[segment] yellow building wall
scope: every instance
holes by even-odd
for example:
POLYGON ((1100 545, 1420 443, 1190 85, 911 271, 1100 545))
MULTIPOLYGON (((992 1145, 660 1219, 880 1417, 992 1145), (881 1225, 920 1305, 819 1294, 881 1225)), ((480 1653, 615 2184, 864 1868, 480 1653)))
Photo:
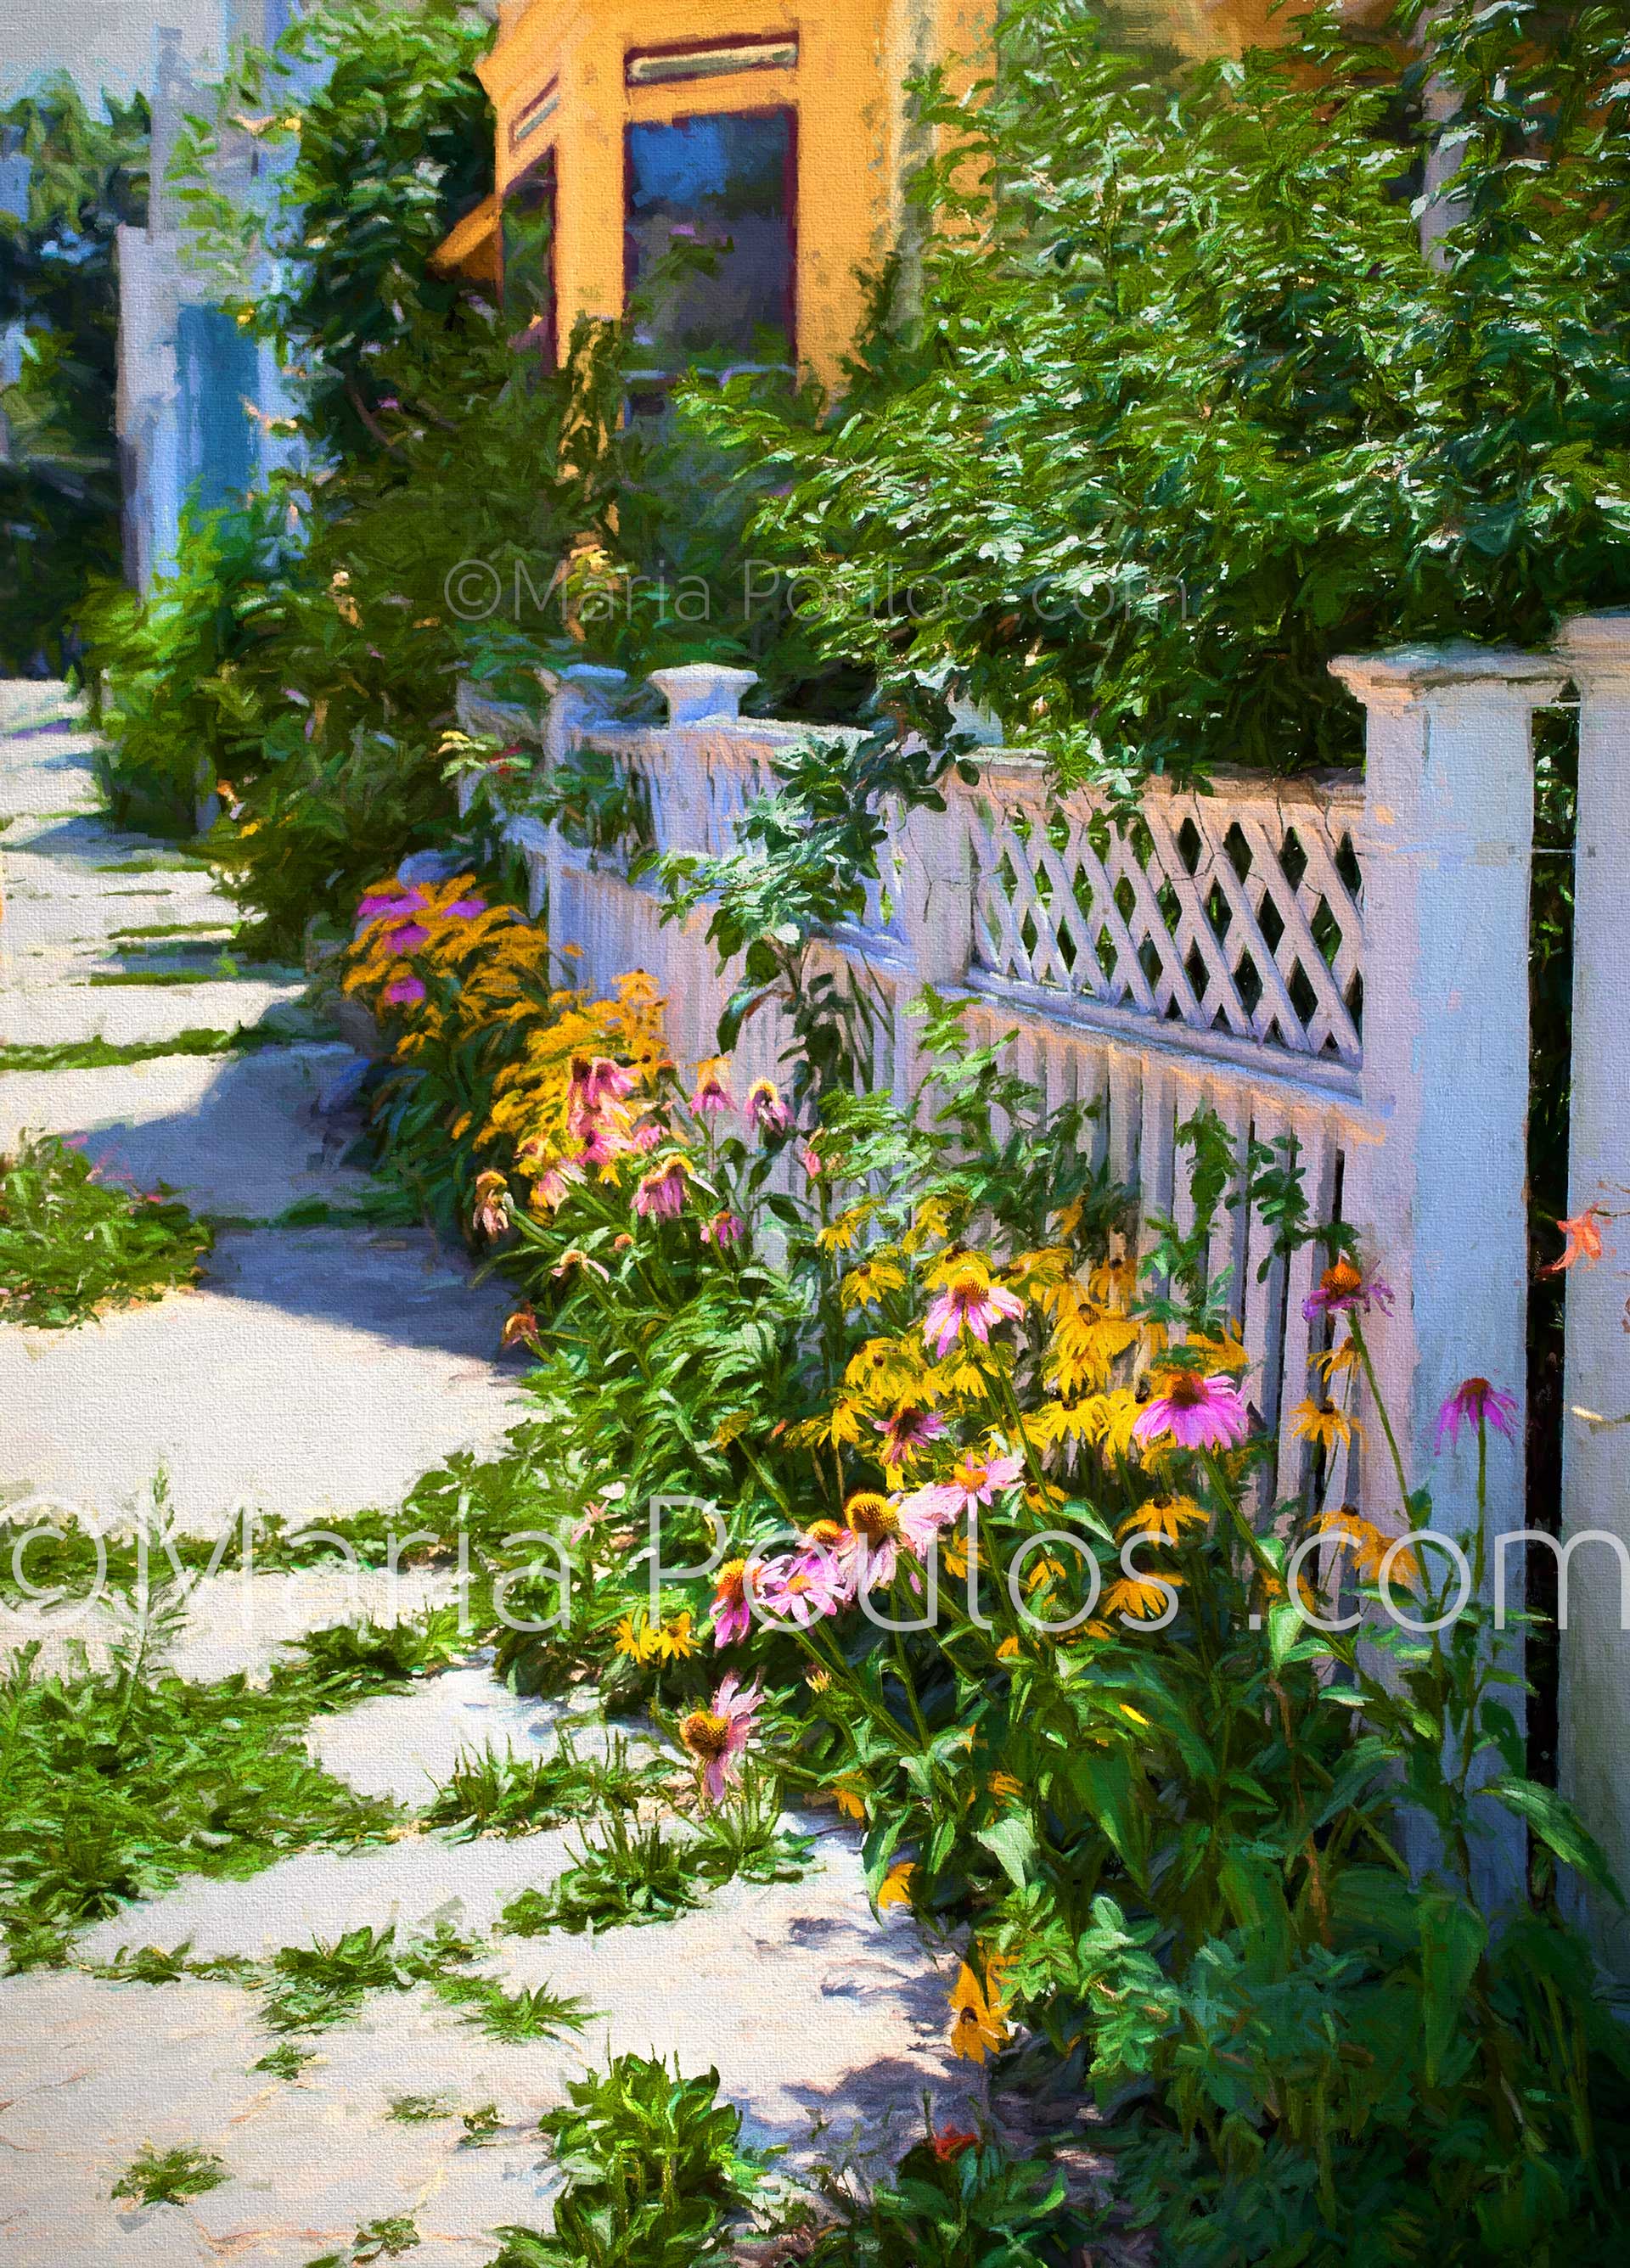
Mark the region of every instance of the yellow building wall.
MULTIPOLYGON (((796 327, 798 359, 830 385, 865 312, 859 271, 874 267, 899 240, 902 186, 912 154, 904 86, 936 60, 964 84, 984 69, 996 0, 502 0, 498 41, 479 69, 497 114, 497 190, 500 202, 509 184, 553 151, 556 174, 555 269, 557 345, 563 353, 577 316, 620 317, 623 305, 624 128, 631 122, 664 122, 704 113, 790 107, 797 116, 796 327), (800 48, 797 67, 633 88, 623 83, 629 50, 796 33, 800 48), (549 122, 519 144, 513 138, 518 118, 553 83, 557 92, 549 122)), ((1236 50, 1265 35, 1269 0, 1147 0, 1147 11, 1175 45, 1188 50, 1236 50)))

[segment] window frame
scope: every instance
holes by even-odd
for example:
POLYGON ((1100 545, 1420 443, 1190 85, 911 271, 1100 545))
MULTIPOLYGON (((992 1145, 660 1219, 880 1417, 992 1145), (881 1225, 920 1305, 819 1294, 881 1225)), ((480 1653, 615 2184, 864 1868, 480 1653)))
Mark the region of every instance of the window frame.
MULTIPOLYGON (((654 118, 624 117, 623 141, 623 313, 625 320, 634 283, 635 250, 630 221, 633 208, 634 168, 631 136, 636 129, 689 126, 706 119, 726 117, 747 120, 783 119, 787 129, 783 167, 783 194, 785 210, 788 254, 785 316, 788 367, 796 372, 799 355, 799 284, 800 243, 799 217, 800 128, 799 106, 791 100, 767 104, 741 106, 719 103, 654 118)), ((742 364, 742 368, 783 367, 779 365, 742 364)), ((678 372, 661 373, 669 382, 678 372)))

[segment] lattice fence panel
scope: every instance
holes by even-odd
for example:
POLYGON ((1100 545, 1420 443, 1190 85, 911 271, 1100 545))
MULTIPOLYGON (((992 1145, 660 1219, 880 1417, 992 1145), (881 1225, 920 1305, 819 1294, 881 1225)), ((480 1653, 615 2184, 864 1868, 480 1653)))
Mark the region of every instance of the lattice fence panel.
POLYGON ((1358 798, 1341 787, 1280 799, 1226 787, 1211 796, 1153 793, 1132 828, 1111 824, 1091 798, 1080 792, 1052 802, 1035 769, 1007 759, 988 765, 977 787, 962 790, 975 861, 974 968, 988 978, 1042 990, 1289 1055, 1357 1070, 1361 1059, 1362 915, 1358 863, 1352 838, 1358 798))

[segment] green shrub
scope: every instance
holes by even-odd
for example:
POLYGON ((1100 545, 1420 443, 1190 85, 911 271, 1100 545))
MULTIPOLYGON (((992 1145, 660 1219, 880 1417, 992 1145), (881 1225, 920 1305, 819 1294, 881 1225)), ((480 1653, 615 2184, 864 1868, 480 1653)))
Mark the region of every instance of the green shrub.
POLYGON ((926 247, 916 290, 890 295, 837 416, 817 431, 778 421, 773 408, 697 402, 698 416, 778 467, 782 484, 756 529, 766 555, 794 572, 809 630, 903 703, 950 676, 1068 777, 1094 770, 1110 784, 1241 762, 1277 770, 1355 755, 1360 715, 1325 669, 1332 655, 1441 637, 1538 644, 1568 608, 1622 605, 1630 595, 1629 433, 1619 344, 1630 304, 1630 87, 1622 11, 1596 5, 1401 8, 1398 18, 1428 18, 1430 55, 1396 29, 1339 29, 1332 11, 1279 20, 1289 43, 1171 72, 1112 34, 1084 0, 1024 0, 1002 11, 999 66, 981 103, 928 90, 923 114, 943 144, 918 186, 926 247), (1454 199, 1435 260, 1422 255, 1412 198, 1430 162, 1454 199))
POLYGON ((568 2086, 569 2105, 547 2114, 540 2123, 565 2177, 550 2237, 515 2227, 499 2231, 505 2242, 492 2268, 698 2268, 721 2258, 725 2219, 747 2201, 758 2169, 740 2148, 741 2114, 729 2102, 719 2102, 717 2073, 688 2080, 653 2059, 627 2054, 568 2086))
POLYGON ((285 505, 274 495, 259 494, 208 512, 183 510, 173 563, 143 601, 120 585, 104 585, 87 614, 92 658, 102 679, 101 720, 110 739, 97 752, 97 773, 111 813, 120 824, 168 836, 193 835, 199 808, 221 779, 240 781, 262 762, 267 653, 287 615, 288 592, 301 572, 285 505))

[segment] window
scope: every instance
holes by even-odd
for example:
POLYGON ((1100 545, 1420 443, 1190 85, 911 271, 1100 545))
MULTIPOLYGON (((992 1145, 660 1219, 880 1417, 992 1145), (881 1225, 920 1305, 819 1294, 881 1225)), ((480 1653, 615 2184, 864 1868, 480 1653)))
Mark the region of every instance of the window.
POLYGON ((556 180, 554 156, 552 150, 509 187, 503 202, 501 236, 503 310, 513 333, 512 344, 536 350, 545 368, 553 368, 557 357, 554 264, 556 180))
POLYGON ((686 43, 657 48, 630 50, 625 58, 625 84, 631 87, 692 81, 754 70, 795 70, 799 57, 799 41, 796 33, 790 35, 749 35, 729 41, 686 43))
POLYGON ((699 115, 664 123, 632 124, 626 129, 625 283, 637 338, 658 370, 787 365, 794 359, 795 113, 785 108, 699 115))

